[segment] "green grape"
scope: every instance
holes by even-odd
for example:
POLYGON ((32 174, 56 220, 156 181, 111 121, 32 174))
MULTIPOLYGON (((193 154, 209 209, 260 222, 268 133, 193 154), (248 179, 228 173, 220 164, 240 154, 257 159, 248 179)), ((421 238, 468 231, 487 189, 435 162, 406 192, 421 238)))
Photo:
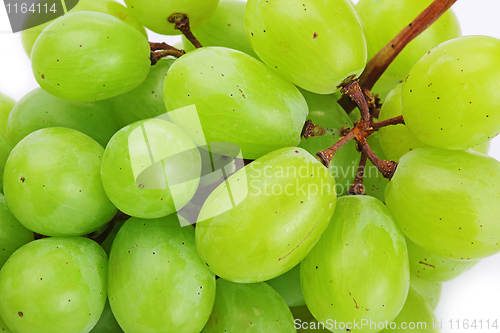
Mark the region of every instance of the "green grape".
MULTIPOLYGON (((164 100, 168 111, 195 104, 202 127, 205 132, 206 142, 232 142, 241 148, 244 159, 254 159, 279 148, 295 146, 300 142, 300 134, 304 125, 308 111, 306 102, 296 87, 272 71, 266 66, 254 58, 238 51, 217 47, 209 47, 190 52, 176 60, 167 74, 164 85, 164 100)), ((190 122, 188 120, 172 119, 174 123, 190 122)))
POLYGON ((292 313, 285 302, 275 290, 265 283, 243 284, 230 282, 222 279, 217 279, 217 290, 214 307, 207 323, 202 332, 203 333, 235 332, 242 333, 273 333, 278 332, 282 333, 295 332, 292 313))
POLYGON ((101 177, 106 193, 115 206, 123 212, 132 216, 144 218, 156 218, 170 215, 186 205, 192 198, 197 190, 201 174, 201 160, 199 152, 194 144, 181 128, 167 121, 158 119, 140 121, 123 128, 113 136, 105 150, 101 170, 101 177), (176 184, 169 184, 169 180, 175 180, 176 184), (151 163, 150 155, 155 160, 151 163))
POLYGON ((60 98, 73 101, 90 102, 105 99, 122 94, 135 88, 144 81, 151 67, 150 57, 150 47, 146 37, 126 23, 110 15, 96 12, 77 12, 58 18, 45 28, 34 44, 31 56, 33 73, 37 81, 44 90, 60 98))
MULTIPOLYGON (((197 39, 204 47, 211 46, 221 46, 237 50, 245 53, 255 58, 258 58, 249 43, 245 33, 244 24, 244 16, 246 3, 238 0, 221 0, 214 14, 210 20, 201 27, 193 32, 197 39)), ((184 50, 191 51, 195 49, 193 44, 183 36, 182 38, 184 50)))
POLYGON ((387 207, 407 237, 417 245, 430 252, 448 258, 459 260, 475 260, 487 257, 500 251, 498 236, 500 232, 500 212, 498 208, 498 193, 500 193, 500 162, 483 154, 467 151, 453 151, 430 147, 415 149, 404 155, 401 159, 394 175, 386 188, 385 195, 387 207))
POLYGON ((276 290, 285 301, 289 307, 299 306, 306 305, 302 294, 300 282, 300 264, 293 268, 289 271, 273 279, 266 281, 272 288, 276 290))
MULTIPOLYGON (((109 264, 109 296, 111 308, 118 322, 125 332, 142 333, 169 332, 199 333, 208 319, 215 300, 215 277, 198 256, 195 245, 194 230, 192 226, 181 227, 176 214, 160 219, 148 219, 130 218, 119 231, 112 246, 109 264)), ((187 221, 181 221, 182 225, 187 221)))
POLYGON ((12 333, 12 332, 6 325, 1 317, 0 318, 0 331, 3 333, 12 333))
POLYGON ((316 320, 310 312, 307 306, 298 306, 296 307, 290 307, 291 311, 294 317, 294 323, 298 333, 314 332, 317 333, 329 333, 330 331, 326 329, 332 325, 326 322, 320 323, 316 320))
POLYGON ((336 204, 335 181, 330 172, 317 160, 306 151, 300 148, 284 148, 272 152, 256 160, 234 174, 212 192, 203 205, 196 226, 196 244, 201 258, 214 273, 223 278, 235 282, 259 282, 274 278, 286 272, 298 264, 307 254, 316 243, 328 225, 336 204))
POLYGON ((4 171, 6 163, 11 151, 12 151, 13 146, 9 140, 1 133, 0 134, 0 192, 4 193, 3 192, 3 179, 4 171))
POLYGON ((41 88, 37 88, 22 98, 13 108, 7 124, 7 138, 14 144, 18 143, 29 134, 39 129, 53 127, 64 127, 77 130, 91 137, 103 146, 105 146, 114 133, 120 129, 114 117, 110 101, 102 101, 90 103, 72 102, 58 98, 48 93, 41 88))
POLYGON ((360 21, 351 3, 347 0, 316 1, 312 0, 249 0, 246 5, 245 18, 245 30, 250 44, 258 56, 271 68, 296 85, 306 90, 320 94, 329 94, 339 90, 338 86, 348 77, 360 75, 364 69, 367 58, 366 42, 360 21))
MULTIPOLYGON (((70 13, 85 11, 101 12, 102 13, 111 15, 125 22, 140 32, 147 38, 147 34, 143 26, 130 14, 130 10, 121 4, 112 0, 79 0, 76 6, 72 8, 69 12, 70 13)), ((40 33, 53 21, 51 21, 31 28, 23 30, 21 33, 21 38, 24 50, 30 58, 33 46, 40 33)), ((35 12, 32 16, 28 16, 28 23, 32 20, 39 20, 39 13, 35 12)))
MULTIPOLYGON (((316 156, 316 153, 328 148, 337 142, 340 138, 340 131, 341 127, 352 128, 353 124, 348 115, 336 101, 332 95, 319 95, 301 89, 301 91, 309 107, 309 114, 307 118, 317 125, 336 130, 334 133, 329 132, 325 135, 301 140, 299 147, 303 148, 308 151, 311 155, 316 156)), ((355 179, 360 156, 356 149, 356 145, 355 141, 351 141, 340 149, 334 156, 329 166, 329 170, 335 178, 336 184, 337 196, 346 195, 351 185, 355 179)))
POLYGON ((26 228, 41 234, 51 236, 68 236, 83 235, 96 230, 111 220, 117 211, 113 205, 106 196, 100 178, 99 171, 104 150, 99 144, 89 137, 75 130, 64 128, 55 127, 39 130, 29 135, 20 142, 12 151, 5 167, 4 178, 4 193, 9 207, 13 214, 26 228))
POLYGON ((485 154, 488 154, 490 147, 490 141, 488 141, 480 145, 473 148, 471 149, 474 151, 485 154))
POLYGON ((401 92, 401 100, 404 119, 406 124, 412 133, 421 141, 432 146, 455 150, 461 150, 477 146, 489 140, 500 132, 500 100, 492 97, 498 94, 497 84, 500 77, 500 39, 486 36, 468 36, 455 39, 441 44, 420 59, 411 70, 401 92))
POLYGON ((7 121, 10 113, 16 102, 12 99, 4 94, 0 93, 0 134, 2 134, 6 137, 7 121))
POLYGON ((100 246, 89 238, 75 237, 55 237, 42 239, 26 244, 15 252, 5 264, 0 272, 0 312, 4 321, 11 330, 16 333, 87 333, 92 329, 99 319, 104 308, 107 296, 107 256, 100 246))
POLYGON ((11 212, 8 207, 4 196, 0 193, 0 242, 1 246, 0 253, 0 269, 10 256, 20 247, 34 239, 34 234, 22 225, 18 221, 11 212))
MULTIPOLYGON (((385 126, 378 131, 380 139, 380 145, 387 159, 397 162, 403 155, 412 150, 427 145, 416 138, 404 124, 385 126)), ((380 111, 379 119, 380 121, 399 116, 402 114, 401 99, 402 83, 388 94, 386 99, 380 111)))
MULTIPOLYGON (((364 25, 368 52, 368 59, 370 59, 395 37, 401 30, 409 24, 427 7, 431 4, 433 0, 360 0, 355 7, 364 25)), ((414 64, 429 50, 439 44, 453 38, 460 36, 461 32, 458 20, 452 11, 448 10, 445 14, 416 38, 408 44, 390 65, 383 76, 386 82, 393 80, 395 86, 399 81, 403 81, 406 76, 414 64)))
POLYGON ((453 279, 465 272, 474 266, 479 261, 458 261, 449 259, 425 250, 414 243, 411 240, 407 239, 407 243, 410 266, 411 273, 420 278, 432 281, 443 282, 453 279))
POLYGON ((434 314, 432 309, 422 296, 417 293, 414 289, 410 288, 406 302, 401 311, 393 322, 387 325, 387 328, 379 332, 382 333, 392 332, 395 333, 401 332, 405 333, 407 332, 424 333, 439 333, 440 329, 436 328, 437 319, 434 314), (391 324, 394 328, 390 327, 391 324))
POLYGON ((123 331, 116 320, 112 312, 108 301, 106 304, 99 320, 95 326, 90 332, 99 333, 123 333, 123 331))
POLYGON ((442 283, 438 282, 426 280, 418 277, 413 274, 410 274, 410 287, 414 289, 418 294, 424 298, 427 303, 433 310, 436 309, 440 299, 442 288, 442 283))
POLYGON ((335 321, 351 325, 344 328, 357 332, 378 332, 379 329, 367 326, 358 329, 352 324, 366 321, 381 322, 389 321, 395 318, 405 302, 410 280, 407 251, 404 237, 383 203, 371 196, 345 196, 337 199, 337 206, 329 226, 317 244, 301 264, 301 280, 302 290, 307 306, 318 322, 335 321))
POLYGON ((121 127, 131 124, 137 121, 160 116, 167 112, 163 99, 163 86, 166 73, 174 61, 173 59, 161 59, 156 65, 152 67, 145 81, 136 88, 122 95, 117 96, 111 99, 116 117, 121 127))
POLYGON ((375 84, 371 90, 372 94, 377 94, 379 98, 381 103, 385 103, 387 99, 389 93, 397 87, 397 86, 403 82, 402 80, 398 80, 394 79, 383 74, 375 84))
MULTIPOLYGON (((365 194, 372 196, 378 199, 383 202, 385 202, 385 196, 384 198, 385 189, 389 181, 386 177, 385 179, 382 174, 374 164, 368 159, 365 167, 363 184, 365 189, 365 194)), ((376 131, 367 140, 368 144, 377 157, 383 160, 387 160, 387 159, 383 152, 380 144, 379 135, 376 131)))
POLYGON ((174 28, 175 24, 168 21, 169 17, 174 14, 183 14, 187 15, 191 29, 195 30, 207 22, 214 13, 220 0, 205 0, 203 1, 195 0, 124 0, 133 16, 134 15, 139 22, 149 29, 157 33, 165 35, 178 35, 182 33, 174 28))

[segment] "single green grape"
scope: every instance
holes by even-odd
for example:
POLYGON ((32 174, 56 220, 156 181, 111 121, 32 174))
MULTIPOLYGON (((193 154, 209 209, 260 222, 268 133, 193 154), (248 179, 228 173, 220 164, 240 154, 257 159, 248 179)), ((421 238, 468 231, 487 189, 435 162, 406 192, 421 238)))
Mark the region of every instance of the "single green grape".
POLYGON ((410 269, 411 273, 420 278, 432 281, 442 282, 454 279, 474 266, 479 261, 457 261, 433 253, 425 250, 414 243, 411 240, 407 239, 407 243, 410 265, 410 269))
POLYGON ((131 124, 137 121, 160 116, 167 112, 163 99, 163 86, 166 73, 175 60, 171 59, 161 59, 156 65, 152 67, 145 81, 136 88, 124 94, 115 97, 111 99, 113 106, 116 118, 121 127, 131 124))
POLYGON ((5 166, 9 156, 13 148, 13 146, 9 140, 1 133, 0 134, 0 192, 4 193, 3 192, 3 178, 5 166))
MULTIPOLYGON (((300 142, 300 136, 308 111, 307 104, 297 88, 254 58, 238 51, 219 47, 209 47, 190 52, 175 61, 169 70, 165 79, 163 96, 167 110, 170 111, 194 104, 196 108, 207 142, 228 142, 236 144, 241 148, 243 157, 247 159, 254 159, 279 148, 295 146, 300 142)), ((171 119, 175 123, 190 122, 190 119, 171 119)))
POLYGON ((34 241, 23 246, 14 253, 5 264, 0 272, 0 312, 4 321, 11 330, 16 333, 87 333, 92 329, 99 319, 104 308, 107 296, 107 256, 100 246, 90 239, 81 237, 52 237, 34 241))
POLYGON ((306 305, 302 294, 300 282, 300 264, 299 264, 287 272, 273 279, 266 281, 272 288, 276 290, 285 301, 288 306, 291 307, 306 305))
POLYGON ((123 333, 123 331, 116 320, 112 312, 109 302, 106 302, 106 304, 99 320, 92 330, 91 329, 90 333, 123 333))
POLYGON ((495 97, 499 95, 497 84, 500 77, 500 39, 487 36, 466 36, 443 43, 430 51, 417 62, 410 72, 404 84, 401 96, 402 110, 406 125, 417 139, 431 146, 455 150, 461 150, 477 146, 491 139, 500 132, 500 99, 495 97))
POLYGON ((400 80, 394 79, 383 74, 378 80, 375 84, 371 90, 372 93, 378 95, 378 99, 379 98, 381 103, 385 102, 389 93, 393 90, 400 84, 404 81, 402 79, 400 80))
POLYGON ((487 257, 500 251, 498 236, 500 232, 500 213, 498 209, 500 188, 500 162, 483 154, 470 151, 453 151, 430 147, 416 149, 404 155, 401 159, 394 175, 386 188, 385 195, 387 207, 407 237, 421 248, 444 257, 457 260, 475 260, 487 257))
MULTIPOLYGON (((431 4, 433 0, 360 0, 355 7, 356 10, 363 22, 368 51, 368 59, 372 58, 387 44, 405 27, 411 23, 422 11, 431 4)), ((403 81, 406 76, 414 64, 429 50, 439 44, 446 41, 460 36, 461 32, 459 22, 452 10, 448 10, 434 23, 406 46, 386 70, 383 76, 386 81, 393 80, 395 86, 399 81, 403 81)))
POLYGON ((4 192, 9 208, 17 219, 27 228, 43 235, 54 236, 71 236, 82 235, 92 232, 110 221, 117 211, 105 194, 99 172, 104 149, 95 141, 84 134, 72 129, 53 127, 39 130, 27 136, 13 149, 5 166, 4 179, 4 192))
POLYGON ((0 243, 2 248, 0 252, 0 269, 12 254, 19 248, 25 244, 34 240, 34 234, 23 226, 14 216, 9 209, 4 196, 0 193, 0 243))
POLYGON ((349 0, 333 0, 325 1, 303 0, 249 0, 246 5, 245 16, 245 30, 251 46, 262 61, 285 78, 303 89, 320 94, 329 94, 339 90, 338 86, 347 78, 360 75, 364 69, 367 58, 366 42, 360 20, 349 0))
POLYGON ((165 35, 177 35, 181 34, 180 30, 175 30, 175 24, 169 22, 169 18, 174 14, 183 14, 187 15, 191 29, 195 30, 207 22, 214 13, 220 0, 206 0, 202 1, 196 0, 125 0, 125 2, 132 14, 136 17, 139 22, 149 29, 157 33, 165 35))
MULTIPOLYGON (((353 124, 349 117, 344 110, 336 101, 334 95, 319 95, 300 89, 309 107, 309 114, 307 118, 311 120, 314 124, 322 126, 334 131, 335 132, 327 131, 326 135, 301 140, 299 147, 303 148, 314 156, 319 152, 330 147, 340 139, 340 133, 341 128, 352 128, 353 124)), ((353 183, 355 179, 360 158, 360 154, 356 149, 356 145, 355 141, 351 141, 344 146, 334 155, 330 164, 329 169, 336 181, 337 196, 346 195, 350 187, 353 183)))
POLYGON ((0 316, 0 329, 2 333, 13 333, 7 326, 4 322, 2 318, 0 316))
MULTIPOLYGON (((403 155, 412 150, 417 148, 426 146, 426 144, 417 139, 413 133, 403 124, 398 124, 384 127, 378 130, 379 135, 380 145, 386 158, 397 162, 403 155)), ((380 111, 379 120, 380 121, 396 117, 402 115, 401 96, 403 85, 400 84, 388 94, 386 99, 380 111)))
MULTIPOLYGON (((212 18, 205 24, 193 32, 197 39, 204 47, 211 46, 219 46, 234 49, 245 53, 255 58, 258 58, 249 43, 245 33, 244 24, 244 16, 246 3, 238 0, 221 0, 212 18)), ((195 49, 193 44, 183 36, 182 39, 184 50, 191 51, 195 49)))
POLYGON ((73 102, 58 98, 48 93, 41 88, 37 88, 21 99, 13 108, 7 124, 7 138, 15 145, 29 134, 42 128, 57 127, 64 127, 77 130, 91 137, 105 147, 109 140, 115 132, 119 130, 118 124, 114 116, 111 103, 108 101, 100 101, 91 103, 73 102))
POLYGON ((335 181, 328 169, 306 151, 300 148, 289 147, 274 151, 256 160, 234 174, 212 192, 203 205, 196 226, 196 244, 201 258, 214 273, 227 280, 246 283, 265 281, 276 277, 286 272, 298 264, 314 246, 328 225, 336 204, 335 181))
POLYGON ((283 333, 296 332, 294 325, 292 313, 285 302, 275 290, 265 283, 242 284, 230 282, 223 279, 217 279, 217 290, 214 307, 207 323, 201 333, 237 332, 240 333, 274 333, 278 332, 283 333))
POLYGON ((109 265, 109 297, 111 308, 116 319, 125 332, 143 333, 170 332, 199 333, 210 316, 215 298, 215 276, 198 256, 195 245, 194 229, 190 224, 182 228, 176 214, 158 219, 147 219, 131 218, 123 225, 115 239, 111 251, 109 265))
MULTIPOLYGON (((407 250, 404 237, 383 203, 371 196, 344 196, 337 199, 337 205, 330 224, 317 244, 301 264, 301 279, 302 291, 308 308, 319 322, 333 321, 348 323, 366 321, 381 322, 390 321, 395 318, 403 306, 407 295, 410 279, 407 250)), ((354 332, 379 332, 375 327, 366 326, 358 329, 352 325, 346 328, 354 332)))
POLYGON ((294 317, 294 322, 296 330, 297 328, 297 333, 305 333, 309 332, 320 333, 327 333, 331 332, 326 328, 333 328, 333 320, 331 324, 326 323, 328 322, 319 323, 313 316, 310 312, 306 305, 302 306, 292 307, 290 309, 294 317))
POLYGON ((6 137, 7 121, 10 113, 16 103, 13 99, 1 93, 0 94, 0 134, 2 134, 6 137))
POLYGON ((33 73, 37 81, 44 90, 60 98, 73 101, 86 102, 91 102, 105 99, 122 94, 135 88, 144 81, 151 67, 150 56, 150 47, 146 37, 129 25, 111 15, 95 12, 76 12, 57 19, 44 29, 34 44, 31 56, 33 73))
POLYGON ((379 332, 384 333, 390 332, 395 333, 406 333, 410 331, 417 333, 437 333, 441 332, 439 328, 435 327, 438 321, 434 314, 432 309, 422 296, 417 293, 413 288, 410 288, 407 299, 401 311, 392 323, 388 324, 386 329, 379 332))
POLYGON ((442 283, 433 281, 426 280, 418 277, 413 274, 410 274, 410 287, 414 289, 420 296, 422 296, 432 309, 435 310, 439 302, 441 294, 442 288, 442 283))
POLYGON ((197 190, 201 174, 201 161, 200 154, 195 145, 182 129, 167 121, 160 119, 152 119, 137 122, 123 128, 113 136, 105 150, 101 170, 101 179, 106 193, 115 206, 123 212, 134 217, 149 218, 157 218, 169 215, 184 207, 192 198, 197 190))
MULTIPOLYGON (((385 179, 382 174, 374 164, 368 159, 365 167, 363 185, 364 183, 365 194, 372 196, 378 199, 383 202, 385 202, 385 196, 384 198, 385 189, 389 181, 386 177, 385 179)), ((379 138, 379 133, 375 132, 367 139, 368 144, 376 156, 383 160, 388 160, 384 154, 382 150, 379 138)))
MULTIPOLYGON (((99 12, 111 15, 123 21, 131 26, 147 37, 146 29, 131 15, 130 10, 121 4, 113 0, 79 0, 75 7, 72 8, 68 13, 87 11, 99 12)), ((32 48, 40 34, 52 21, 36 26, 32 28, 26 29, 21 32, 21 38, 24 50, 29 57, 31 56, 32 48)), ((35 12, 32 16, 28 16, 28 23, 32 20, 39 20, 39 13, 35 12)))

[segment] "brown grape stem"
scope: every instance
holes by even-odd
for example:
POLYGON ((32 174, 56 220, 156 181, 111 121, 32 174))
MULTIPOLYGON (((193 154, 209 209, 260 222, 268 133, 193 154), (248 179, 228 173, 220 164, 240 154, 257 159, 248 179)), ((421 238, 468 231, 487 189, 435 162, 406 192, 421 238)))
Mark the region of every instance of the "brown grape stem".
POLYGON ((197 48, 201 48, 202 46, 201 44, 193 34, 190 28, 189 18, 186 14, 178 13, 174 13, 167 19, 171 23, 175 23, 175 29, 180 30, 187 39, 197 48))
POLYGON ((368 156, 363 150, 361 157, 357 171, 355 180, 351 187, 348 191, 348 194, 353 195, 364 195, 365 191, 363 182, 364 178, 364 174, 368 157, 368 156))
POLYGON ((387 119, 382 121, 371 123, 371 127, 374 131, 378 131, 381 128, 392 125, 405 124, 405 123, 404 119, 402 115, 396 117, 387 119))
POLYGON ((370 113, 367 101, 365 96, 359 84, 359 80, 355 79, 346 84, 341 90, 341 93, 346 95, 350 97, 350 100, 354 101, 360 110, 361 116, 364 122, 369 122, 370 118, 370 113))
POLYGON ((305 139, 309 139, 307 138, 312 137, 322 136, 326 134, 326 130, 324 127, 317 125, 314 124, 311 120, 307 120, 305 124, 301 133, 301 137, 305 139))
POLYGON ((336 152, 343 146, 353 139, 355 139, 358 134, 360 128, 356 127, 354 129, 350 131, 343 137, 330 147, 324 150, 317 153, 316 155, 317 157, 325 167, 328 167, 331 162, 332 159, 336 152))
POLYGON ((371 149, 366 141, 366 139, 358 140, 358 143, 362 151, 362 152, 366 154, 368 158, 384 177, 390 180, 393 176, 395 172, 397 167, 397 163, 393 161, 388 161, 382 160, 376 156, 376 155, 371 149))
POLYGON ((151 64, 152 66, 156 65, 159 60, 168 56, 173 56, 177 58, 178 58, 185 54, 185 51, 177 49, 173 47, 172 48, 172 49, 157 51, 151 51, 150 56, 151 64))

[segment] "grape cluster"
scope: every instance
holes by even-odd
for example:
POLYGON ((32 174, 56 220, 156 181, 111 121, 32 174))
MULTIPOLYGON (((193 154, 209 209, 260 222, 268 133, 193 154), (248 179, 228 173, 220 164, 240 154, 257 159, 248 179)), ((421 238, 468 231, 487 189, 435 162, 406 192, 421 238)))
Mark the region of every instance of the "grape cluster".
POLYGON ((39 87, 17 102, 0 93, 0 220, 0 331, 22 333, 124 332, 128 333, 269 332, 403 332, 403 323, 426 323, 426 329, 412 331, 439 332, 433 325, 442 282, 453 279, 484 258, 500 252, 500 162, 486 155, 490 139, 500 133, 500 100, 496 98, 500 79, 500 40, 486 36, 460 37, 460 27, 453 12, 432 13, 430 0, 360 0, 355 6, 348 0, 184 0, 124 0, 128 8, 112 0, 82 0, 67 15, 21 33, 39 87), (363 76, 383 57, 382 47, 395 48, 398 32, 421 22, 413 19, 426 9, 434 23, 395 57, 373 88, 364 86, 363 76), (183 35, 183 50, 161 42, 148 42, 145 27, 163 35, 183 35))

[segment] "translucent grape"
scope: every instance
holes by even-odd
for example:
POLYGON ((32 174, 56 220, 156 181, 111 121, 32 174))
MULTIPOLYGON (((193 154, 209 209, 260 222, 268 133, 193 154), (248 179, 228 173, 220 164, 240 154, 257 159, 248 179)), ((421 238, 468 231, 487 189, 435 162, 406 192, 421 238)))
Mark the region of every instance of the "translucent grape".
POLYGON ((248 39, 256 54, 271 68, 279 73, 285 78, 303 89, 320 94, 328 94, 338 90, 338 86, 346 77, 357 76, 363 71, 367 58, 365 37, 359 18, 349 0, 316 1, 310 0, 248 0, 245 15, 245 28, 248 39))
MULTIPOLYGON (((245 33, 244 24, 244 16, 246 3, 238 0, 221 0, 212 18, 205 24, 193 32, 196 37, 204 47, 211 46, 221 46, 237 50, 245 53, 255 58, 258 58, 249 43, 245 33)), ((191 51, 195 49, 192 43, 183 36, 183 46, 185 51, 191 51)))
POLYGON ((489 140, 500 132, 500 100, 492 97, 498 93, 497 84, 500 79, 500 40, 492 37, 484 36, 466 36, 442 43, 420 59, 411 70, 403 87, 401 98, 403 114, 407 128, 421 141, 429 145, 446 149, 461 150, 477 146, 489 140))
POLYGON ((194 144, 182 129, 171 123, 160 119, 151 119, 137 122, 123 128, 113 136, 105 150, 101 170, 102 182, 107 195, 117 208, 129 215, 144 218, 156 218, 166 216, 175 212, 188 203, 196 192, 201 174, 201 160, 199 152, 194 144), (133 170, 134 163, 150 162, 149 149, 156 162, 151 165, 141 165, 143 172, 137 175, 133 170), (169 185, 168 179, 175 179, 178 183, 174 185, 169 185))
MULTIPOLYGON (((321 322, 329 320, 346 323, 360 322, 364 320, 379 322, 390 321, 396 317, 405 302, 410 281, 407 251, 403 235, 393 220, 384 204, 371 196, 344 196, 337 199, 337 205, 330 224, 319 241, 310 253, 301 263, 301 280, 302 290, 307 306, 316 319, 321 322)), ((365 327, 359 332, 379 332, 372 327, 365 327)))
POLYGON ((56 127, 38 130, 24 138, 12 151, 5 167, 4 178, 4 192, 9 207, 16 218, 27 228, 41 234, 51 236, 65 236, 84 235, 97 229, 110 221, 117 211, 105 194, 99 172, 104 149, 91 138, 75 130, 56 127))
POLYGON ((499 204, 500 182, 500 163, 492 158, 479 153, 464 151, 452 151, 429 147, 412 150, 402 157, 392 179, 386 187, 385 195, 387 207, 407 237, 417 245, 428 251, 444 257, 459 260, 474 260, 484 258, 500 251, 498 240, 500 236, 500 212, 497 208, 499 204))
POLYGON ((144 81, 151 67, 150 57, 150 47, 146 37, 126 23, 110 15, 94 12, 77 12, 58 18, 45 28, 36 41, 31 54, 33 73, 37 81, 43 89, 57 97, 73 101, 90 102, 105 99, 122 94, 135 88, 144 81))
POLYGON ((208 319, 214 303, 215 295, 215 277, 200 259, 195 248, 194 230, 192 226, 181 227, 175 214, 161 219, 147 219, 130 218, 119 231, 112 246, 109 265, 109 296, 111 308, 118 322, 125 332, 143 333, 170 332, 196 333, 201 331, 208 319))
POLYGON ((289 307, 300 306, 306 305, 302 294, 300 282, 300 265, 298 265, 293 268, 287 272, 273 279, 266 281, 267 285, 268 284, 279 293, 289 307))
POLYGON ((265 283, 243 284, 230 282, 222 279, 217 279, 217 292, 214 307, 209 319, 201 333, 231 332, 246 333, 273 333, 278 332, 282 333, 295 332, 292 314, 287 305, 281 297, 275 290, 265 283))
POLYGON ((2 333, 12 333, 12 331, 10 331, 10 330, 3 321, 3 320, 0 316, 0 329, 2 333))
POLYGON ((5 166, 6 163, 11 151, 12 151, 13 146, 9 140, 1 133, 0 134, 0 192, 4 193, 3 192, 3 178, 5 166))
POLYGON ((0 311, 6 324, 16 333, 71 333, 78 332, 85 333, 89 332, 99 319, 103 310, 107 295, 107 256, 100 246, 89 238, 73 237, 54 237, 42 239, 26 244, 14 253, 5 264, 0 272, 0 311))
POLYGON ((196 244, 201 258, 214 273, 223 278, 235 282, 256 282, 268 280, 286 272, 298 264, 307 254, 318 240, 328 224, 336 204, 335 182, 329 171, 311 155, 301 148, 283 148, 270 153, 251 163, 231 176, 226 183, 220 185, 207 199, 201 210, 196 227, 196 244), (233 195, 228 196, 228 188, 233 195))
POLYGON ((6 136, 7 120, 11 111, 14 106, 16 102, 12 99, 4 94, 0 93, 0 133, 6 136))
POLYGON ((39 129, 53 127, 64 127, 77 130, 91 137, 105 147, 108 141, 119 128, 114 116, 111 103, 108 101, 102 101, 90 103, 72 102, 53 96, 39 87, 22 98, 15 106, 10 114, 7 126, 7 137, 14 145, 18 143, 29 134, 39 129))
MULTIPOLYGON (((195 104, 207 142, 229 142, 237 144, 241 148, 244 159, 255 159, 278 148, 296 146, 300 141, 300 134, 304 125, 308 111, 306 102, 296 87, 272 71, 259 61, 245 54, 231 49, 216 47, 209 47, 190 52, 178 59, 171 67, 165 80, 163 97, 168 111, 195 104)), ((176 124, 180 120, 173 120, 176 124)))
POLYGON ((123 331, 116 320, 112 312, 110 307, 109 302, 106 302, 104 309, 100 318, 95 327, 89 332, 98 333, 123 333, 123 331))
POLYGON ((308 332, 321 333, 329 333, 330 331, 326 329, 328 326, 326 322, 320 323, 316 320, 310 312, 307 306, 298 306, 296 307, 292 307, 290 308, 294 317, 295 328, 297 328, 297 333, 304 333, 308 332))
MULTIPOLYGON (((74 7, 68 12, 71 13, 85 11, 101 12, 102 13, 111 15, 125 22, 140 32, 147 38, 147 34, 144 28, 130 13, 129 9, 114 0, 79 0, 75 7, 74 7)), ((24 30, 21 33, 21 38, 24 50, 28 56, 31 56, 31 51, 36 40, 40 34, 52 21, 24 30)), ((29 23, 31 19, 39 21, 39 13, 37 11, 27 19, 29 23)))
POLYGON ((422 296, 432 309, 436 309, 440 299, 442 288, 442 283, 438 282, 426 280, 418 277, 413 274, 410 274, 410 287, 414 289, 420 296, 422 296))
POLYGON ((174 0, 124 0, 133 15, 147 28, 157 33, 167 35, 177 35, 182 33, 174 28, 174 23, 169 23, 169 17, 173 14, 186 14, 189 19, 190 27, 194 30, 206 23, 214 13, 220 0, 206 0, 202 1, 196 0, 184 0, 180 1, 174 0))

